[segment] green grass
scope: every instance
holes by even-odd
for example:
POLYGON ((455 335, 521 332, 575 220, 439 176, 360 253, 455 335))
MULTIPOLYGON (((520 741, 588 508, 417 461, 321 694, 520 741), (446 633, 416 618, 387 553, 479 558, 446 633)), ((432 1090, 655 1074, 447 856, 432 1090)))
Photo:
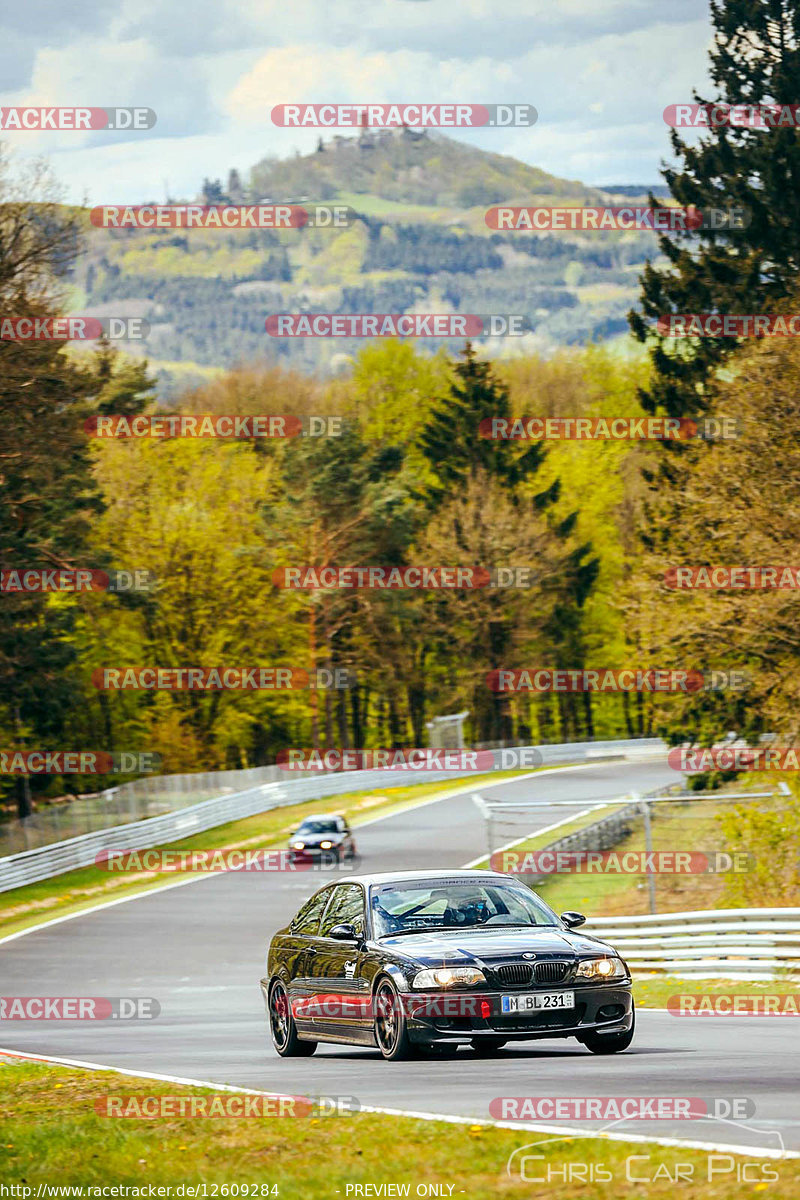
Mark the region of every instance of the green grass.
MULTIPOLYGON (((229 823, 163 846, 178 850, 252 848, 285 846, 288 834, 304 816, 314 812, 343 812, 356 828, 360 821, 439 796, 445 796, 462 785, 452 779, 447 783, 435 782, 382 789, 379 795, 357 792, 313 800, 264 812, 251 817, 229 823)), ((173 882, 179 877, 178 873, 140 872, 112 875, 106 869, 90 866, 0 894, 0 935, 6 936, 46 920, 79 912, 104 901, 125 897, 173 882)), ((528 771, 513 770, 470 777, 469 786, 532 773, 528 771)))
MULTIPOLYGON (((710 1168, 721 1166, 704 1151, 603 1140, 595 1137, 560 1139, 529 1149, 544 1156, 544 1162, 529 1163, 529 1172, 540 1177, 551 1171, 553 1183, 533 1186, 505 1174, 511 1153, 549 1137, 546 1132, 500 1129, 484 1124, 464 1125, 372 1114, 316 1118, 108 1118, 94 1111, 108 1096, 209 1096, 209 1091, 100 1072, 11 1061, 0 1069, 0 1179, 36 1188, 40 1183, 88 1187, 199 1184, 228 1184, 274 1185, 281 1200, 318 1200, 354 1196, 354 1185, 407 1184, 412 1197, 420 1184, 440 1184, 444 1196, 523 1198, 570 1194, 601 1200, 627 1200, 645 1195, 654 1200, 674 1200, 676 1164, 683 1164, 692 1181, 681 1186, 680 1196, 705 1200, 730 1200, 768 1186, 768 1195, 778 1200, 797 1194, 800 1177, 797 1160, 763 1160, 763 1171, 778 1175, 775 1182, 741 1185, 736 1178, 735 1160, 726 1174, 707 1179, 710 1168), (603 1166, 612 1181, 563 1186, 564 1164, 603 1166), (647 1186, 626 1182, 626 1159, 643 1155, 630 1164, 631 1173, 654 1180, 647 1186)), ((375 1070, 388 1075, 398 1067, 376 1061, 375 1070)), ((708 1139, 707 1127, 696 1133, 696 1138, 708 1139)))
POLYGON ((641 1008, 665 1008, 669 998, 678 994, 692 994, 781 995, 797 995, 799 990, 797 982, 786 978, 767 981, 683 978, 670 976, 640 974, 634 978, 633 992, 636 1005, 641 1008))
POLYGON ((434 222, 438 224, 450 219, 455 219, 464 214, 461 209, 396 201, 369 193, 339 192, 335 200, 327 203, 349 205, 359 213, 369 216, 434 222))

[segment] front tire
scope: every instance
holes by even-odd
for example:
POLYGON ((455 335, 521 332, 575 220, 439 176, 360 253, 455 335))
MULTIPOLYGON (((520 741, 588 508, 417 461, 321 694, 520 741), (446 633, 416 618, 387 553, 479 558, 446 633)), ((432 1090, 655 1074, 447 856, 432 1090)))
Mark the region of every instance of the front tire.
POLYGON ((632 1021, 630 1030, 618 1034, 604 1035, 595 1031, 587 1032, 580 1039, 589 1051, 598 1055, 608 1055, 625 1051, 632 1043, 635 1031, 635 1012, 632 1004, 632 1021))
POLYGON ((376 1043, 383 1057, 388 1061, 398 1061, 407 1060, 415 1056, 415 1049, 409 1038, 403 1007, 395 985, 387 978, 383 978, 375 991, 375 1005, 374 1034, 376 1043))
POLYGON ((273 1044, 280 1057, 306 1057, 314 1054, 318 1043, 313 1041, 303 1041, 298 1037, 286 989, 282 982, 278 980, 273 983, 269 993, 269 1023, 273 1044))

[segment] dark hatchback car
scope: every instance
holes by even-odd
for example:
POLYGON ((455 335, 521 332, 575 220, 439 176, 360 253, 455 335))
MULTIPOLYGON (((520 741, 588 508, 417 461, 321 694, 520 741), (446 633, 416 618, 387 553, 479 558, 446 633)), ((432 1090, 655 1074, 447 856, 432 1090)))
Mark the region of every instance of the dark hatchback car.
POLYGON ((578 913, 555 914, 536 894, 514 877, 485 871, 466 870, 450 872, 411 871, 400 874, 354 875, 316 891, 286 927, 273 935, 267 955, 267 976, 261 981, 273 1042, 280 1056, 308 1056, 320 1041, 378 1047, 386 1060, 411 1058, 418 1049, 438 1043, 469 1043, 477 1053, 492 1053, 511 1040, 574 1037, 596 1055, 625 1051, 634 1036, 634 1012, 629 968, 611 946, 595 938, 571 931, 586 919, 578 913))
POLYGON ((289 839, 289 850, 293 861, 300 862, 319 861, 325 864, 337 864, 345 861, 354 862, 356 858, 356 847, 354 838, 345 818, 339 815, 324 814, 319 816, 309 816, 294 830, 289 839))

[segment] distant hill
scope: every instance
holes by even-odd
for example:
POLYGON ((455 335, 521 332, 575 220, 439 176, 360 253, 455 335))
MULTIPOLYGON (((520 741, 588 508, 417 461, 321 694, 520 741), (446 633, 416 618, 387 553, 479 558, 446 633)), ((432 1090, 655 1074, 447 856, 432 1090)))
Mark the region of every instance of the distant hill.
POLYGON ((346 193, 369 194, 399 203, 464 208, 507 202, 530 203, 545 199, 564 199, 589 204, 602 194, 576 181, 562 179, 508 157, 481 150, 436 133, 408 130, 365 131, 356 137, 321 137, 315 154, 285 160, 263 159, 251 171, 250 198, 279 198, 307 194, 310 198, 327 199, 346 193))
POLYGON ((333 370, 364 344, 354 339, 274 339, 264 332, 265 316, 280 312, 450 312, 525 315, 534 330, 528 336, 483 343, 486 352, 500 356, 617 336, 627 332, 626 312, 638 295, 637 278, 646 258, 658 252, 654 237, 647 233, 494 233, 486 227, 485 208, 497 202, 546 205, 610 203, 634 190, 590 188, 503 156, 478 149, 440 135, 405 132, 326 139, 318 151, 284 160, 261 159, 243 183, 233 171, 227 183, 205 180, 202 198, 207 202, 337 201, 351 205, 360 216, 353 226, 338 230, 100 230, 87 226, 87 246, 74 271, 72 310, 98 315, 145 315, 153 327, 148 341, 125 346, 132 353, 147 353, 169 391, 213 369, 245 362, 280 363, 313 372, 333 370))

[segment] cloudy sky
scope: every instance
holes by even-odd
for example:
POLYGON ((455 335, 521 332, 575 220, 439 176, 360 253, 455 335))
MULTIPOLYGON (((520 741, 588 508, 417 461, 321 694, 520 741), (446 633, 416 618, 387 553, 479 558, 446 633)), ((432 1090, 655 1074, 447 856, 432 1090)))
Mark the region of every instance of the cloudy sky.
POLYGON ((706 65, 712 30, 704 0, 429 0, 161 0, 28 0, 25 5, 7 6, 0 20, 0 105, 147 106, 159 114, 154 130, 131 133, 2 131, 0 138, 17 158, 45 155, 71 200, 107 203, 195 196, 204 176, 224 178, 232 165, 244 172, 264 154, 283 156, 314 149, 317 132, 282 130, 271 125, 270 107, 283 102, 420 102, 531 103, 540 117, 534 128, 457 132, 460 139, 515 157, 561 176, 596 184, 657 182, 660 161, 670 153, 662 111, 670 103, 690 100, 693 87, 709 94, 706 65))

